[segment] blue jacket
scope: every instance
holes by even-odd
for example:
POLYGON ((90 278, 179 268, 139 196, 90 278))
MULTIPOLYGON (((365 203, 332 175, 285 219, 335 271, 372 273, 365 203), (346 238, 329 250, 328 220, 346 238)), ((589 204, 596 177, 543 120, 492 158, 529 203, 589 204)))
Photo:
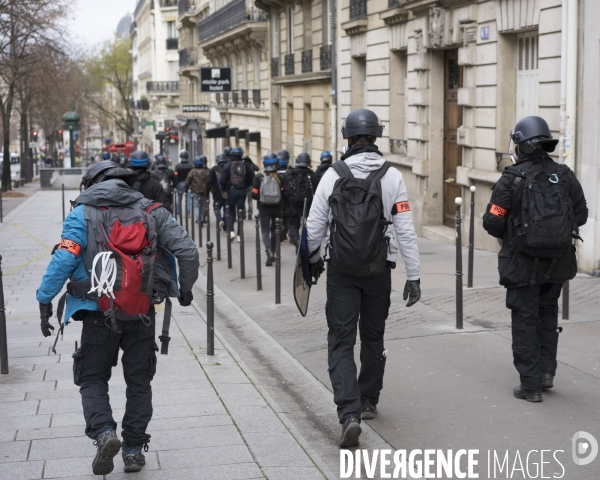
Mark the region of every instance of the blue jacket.
MULTIPOLYGON (((127 206, 142 199, 143 195, 135 191, 123 182, 118 180, 109 180, 86 189, 76 200, 77 205, 65 219, 60 240, 68 240, 77 243, 81 249, 76 254, 66 249, 57 249, 52 257, 36 296, 38 303, 49 304, 59 293, 67 280, 84 281, 90 278, 85 263, 88 234, 86 227, 85 208, 108 206, 127 206)), ((185 292, 190 291, 198 277, 199 259, 197 248, 185 231, 164 208, 156 208, 150 213, 155 217, 157 237, 159 248, 176 257, 179 268, 179 288, 185 292)), ((99 311, 95 301, 77 298, 68 294, 63 321, 67 322, 77 310, 99 311)), ((172 297, 177 290, 176 286, 169 292, 172 297)), ((167 259, 167 269, 171 267, 167 259)))

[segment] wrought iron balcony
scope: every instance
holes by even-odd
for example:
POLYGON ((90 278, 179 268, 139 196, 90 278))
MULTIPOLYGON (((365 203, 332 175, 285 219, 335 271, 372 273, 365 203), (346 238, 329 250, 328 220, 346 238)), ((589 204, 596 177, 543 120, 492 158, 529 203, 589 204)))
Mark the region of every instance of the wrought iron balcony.
POLYGON ((175 7, 178 6, 178 0, 160 0, 160 4, 161 8, 175 7))
POLYGON ((353 20, 361 18, 367 18, 367 0, 350 0, 350 20, 353 20))
POLYGON ((279 57, 275 57, 271 58, 271 76, 274 78, 279 76, 279 57))
POLYGON ((248 107, 249 93, 250 92, 246 89, 242 90, 241 91, 241 98, 242 106, 244 107, 248 107))
POLYGON ((166 41, 166 49, 169 50, 177 50, 178 48, 178 38, 167 38, 166 41))
POLYGON ((400 6, 400 0, 388 0, 388 8, 393 8, 399 6, 400 6))
POLYGON ((312 49, 310 50, 306 50, 302 51, 302 57, 301 61, 302 65, 302 73, 311 73, 312 71, 312 49))
POLYGON ((285 55, 285 75, 294 75, 295 68, 294 67, 294 54, 292 53, 290 54, 285 55))
POLYGON ((320 70, 322 71, 331 69, 331 45, 324 45, 320 47, 320 70))
POLYGON ((141 100, 133 101, 135 100, 130 100, 130 109, 135 110, 149 110, 149 103, 147 99, 139 99, 141 100))
POLYGON ((197 53, 196 49, 192 48, 185 48, 179 51, 179 66, 180 68, 197 66, 197 53))
POLYGON ((146 90, 149 92, 179 92, 179 81, 158 81, 154 82, 150 81, 146 83, 146 90))
POLYGON ((253 90, 252 91, 252 99, 254 106, 254 108, 260 108, 261 106, 261 97, 260 93, 261 93, 260 89, 255 89, 253 90))
POLYGON ((218 35, 242 24, 252 22, 266 22, 267 18, 266 13, 255 7, 247 8, 246 4, 246 0, 234 0, 207 17, 198 24, 198 38, 199 44, 218 35))

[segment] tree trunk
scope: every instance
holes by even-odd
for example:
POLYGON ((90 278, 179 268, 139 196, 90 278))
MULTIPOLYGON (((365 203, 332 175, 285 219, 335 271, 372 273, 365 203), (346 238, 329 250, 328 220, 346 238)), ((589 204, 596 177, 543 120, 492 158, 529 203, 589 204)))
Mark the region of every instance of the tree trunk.
POLYGON ((27 150, 28 144, 27 117, 26 111, 22 105, 22 110, 20 118, 20 178, 26 178, 27 166, 27 150))

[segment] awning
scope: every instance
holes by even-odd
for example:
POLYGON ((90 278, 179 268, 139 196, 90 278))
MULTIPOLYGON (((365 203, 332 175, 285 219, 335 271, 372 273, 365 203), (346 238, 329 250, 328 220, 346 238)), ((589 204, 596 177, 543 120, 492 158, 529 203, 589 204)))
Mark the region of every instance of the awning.
POLYGON ((238 129, 237 130, 235 133, 236 140, 237 139, 245 139, 246 134, 250 130, 246 130, 238 129))
POLYGON ((229 137, 235 136, 237 131, 240 129, 236 128, 227 128, 227 132, 226 136, 229 137))
POLYGON ((261 138, 261 136, 260 132, 246 132, 245 136, 247 142, 260 142, 261 138))
POLYGON ((227 130, 228 132, 228 127, 215 127, 217 128, 213 128, 205 130, 204 134, 205 138, 228 138, 229 136, 227 130))

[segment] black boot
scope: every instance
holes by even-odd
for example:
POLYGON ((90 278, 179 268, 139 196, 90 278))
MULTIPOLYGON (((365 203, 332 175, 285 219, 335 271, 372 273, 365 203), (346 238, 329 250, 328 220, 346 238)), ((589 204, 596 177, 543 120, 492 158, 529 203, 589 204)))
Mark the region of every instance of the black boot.
POLYGON ((114 429, 110 428, 103 433, 97 436, 94 444, 97 448, 97 454, 92 463, 93 473, 96 475, 105 475, 111 473, 114 468, 113 458, 119 451, 121 447, 121 442, 118 438, 114 429))
POLYGON ((361 406, 361 419, 366 420, 374 419, 376 417, 377 411, 377 407, 369 401, 365 401, 361 406))
POLYGON ((549 374, 542 374, 542 388, 545 389, 549 389, 553 388, 553 382, 554 376, 549 374))
POLYGON ((272 266, 275 260, 272 250, 267 248, 266 251, 266 255, 267 257, 265 265, 268 266, 272 266))
POLYGON ((339 444, 342 448, 354 447, 359 445, 359 437, 362 431, 360 424, 360 420, 355 416, 351 416, 343 423, 342 428, 342 432, 339 444))
POLYGON ((130 447, 123 443, 122 453, 124 464, 124 472, 136 472, 140 471, 145 464, 145 457, 141 450, 145 450, 146 452, 148 448, 147 445, 142 446, 130 447))
POLYGON ((541 392, 528 392, 523 389, 521 384, 514 388, 513 393, 514 397, 520 399, 524 399, 530 402, 542 402, 543 400, 541 392))

